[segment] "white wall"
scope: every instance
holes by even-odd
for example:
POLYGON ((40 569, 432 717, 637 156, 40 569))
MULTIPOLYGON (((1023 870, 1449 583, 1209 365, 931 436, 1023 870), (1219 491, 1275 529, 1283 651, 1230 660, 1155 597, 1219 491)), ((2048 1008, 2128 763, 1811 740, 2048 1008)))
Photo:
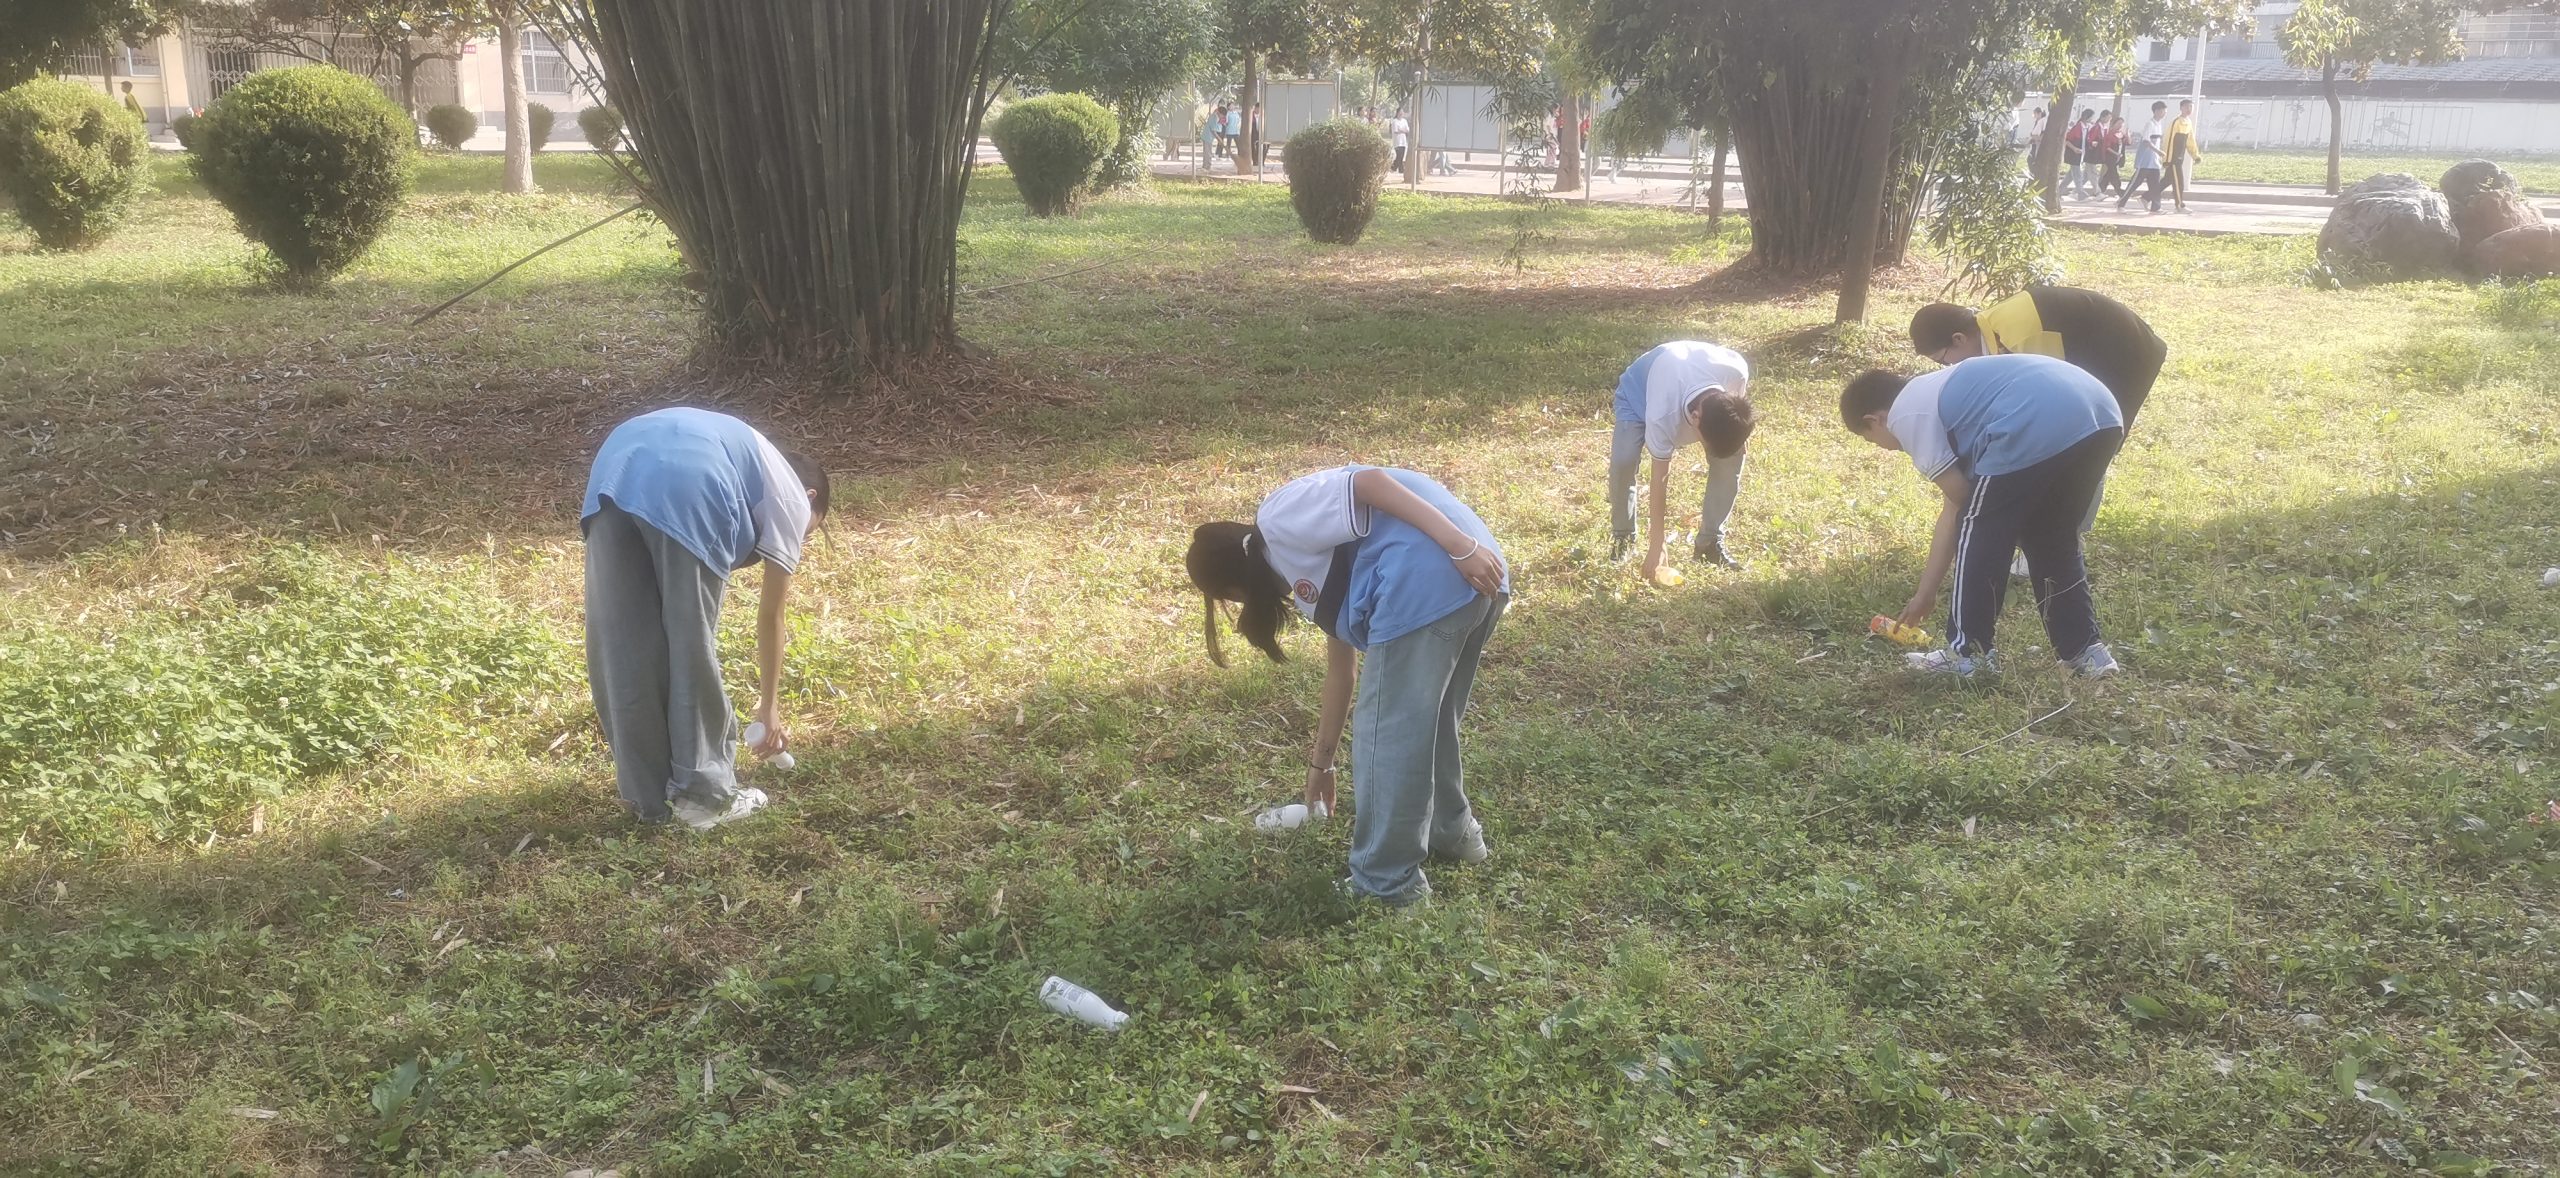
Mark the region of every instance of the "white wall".
MULTIPOLYGON (((2342 100, 2343 143, 2351 148, 2373 151, 2516 153, 2560 153, 2560 102, 2438 102, 2350 97, 2342 100)), ((2330 116, 2325 100, 2316 98, 2208 99, 2202 135, 2208 153, 2217 144, 2238 147, 2326 148, 2330 133, 2330 116)))
MULTIPOLYGON (((2487 155, 2560 153, 2560 102, 2452 101, 2348 97, 2341 100, 2346 148, 2370 152, 2469 153, 2487 155)), ((2329 120, 2326 102, 2317 96, 2294 98, 2220 98, 2208 93, 2201 112, 2201 139, 2208 154, 2217 147, 2324 150, 2328 142, 2329 120)), ((2162 96, 2126 95, 2121 106, 2129 125, 2138 131, 2148 123, 2150 104, 2162 96)), ((2032 110, 2046 102, 2045 95, 2029 95, 2019 106, 2021 128, 2032 127, 2032 110)), ((2107 111, 2115 100, 2112 95, 2080 95, 2074 106, 2107 111)), ((2166 96, 2173 118, 2178 96, 2166 96)))

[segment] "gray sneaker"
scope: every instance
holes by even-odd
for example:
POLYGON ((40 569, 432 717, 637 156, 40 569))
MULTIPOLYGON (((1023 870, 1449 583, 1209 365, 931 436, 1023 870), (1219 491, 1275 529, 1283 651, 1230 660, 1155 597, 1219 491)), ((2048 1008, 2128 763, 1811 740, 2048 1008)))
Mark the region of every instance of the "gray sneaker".
POLYGON ((1632 533, 1621 535, 1613 535, 1609 559, 1612 564, 1618 563, 1627 559, 1631 553, 1634 537, 1632 533))
POLYGON ((2080 678, 2101 679, 2112 677, 2121 672, 2122 667, 2104 643, 2092 643, 2078 655, 2062 662, 2070 673, 2080 678))

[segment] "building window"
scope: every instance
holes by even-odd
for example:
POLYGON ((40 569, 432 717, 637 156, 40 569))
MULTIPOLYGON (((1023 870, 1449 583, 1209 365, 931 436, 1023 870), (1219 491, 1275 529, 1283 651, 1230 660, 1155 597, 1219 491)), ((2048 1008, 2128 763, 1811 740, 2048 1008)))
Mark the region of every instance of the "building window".
POLYGON ((2172 42, 2168 39, 2154 39, 2150 45, 2149 60, 2155 62, 2166 62, 2171 60, 2172 42))
POLYGON ((2560 15, 2523 14, 2469 17, 2462 32, 2466 57, 2560 57, 2560 15))
POLYGON ((2255 46, 2251 38, 2245 33, 2235 34, 2225 34, 2217 37, 2210 47, 2210 56, 2215 59, 2248 58, 2255 56, 2255 46))
POLYGON ((547 35, 535 30, 527 30, 523 35, 522 68, 528 93, 551 95, 566 95, 570 93, 570 77, 565 58, 547 35))
POLYGON ((127 74, 134 77, 160 77, 161 67, 156 45, 124 47, 125 66, 127 74))

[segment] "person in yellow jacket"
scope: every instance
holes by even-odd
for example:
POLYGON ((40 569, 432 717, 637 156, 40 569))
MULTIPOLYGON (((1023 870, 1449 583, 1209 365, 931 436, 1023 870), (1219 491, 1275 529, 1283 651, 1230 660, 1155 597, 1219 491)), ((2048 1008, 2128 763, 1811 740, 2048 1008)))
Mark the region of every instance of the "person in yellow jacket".
POLYGON ((2177 212, 2187 214, 2186 197, 2192 178, 2192 161, 2200 159, 2202 154, 2194 114, 2194 101, 2190 99, 2180 101, 2178 117, 2170 123, 2167 145, 2168 155, 2166 165, 2177 212))
MULTIPOLYGON (((2121 302, 2092 290, 2036 285, 1979 311, 1951 303, 1932 303, 1918 310, 1909 328, 1913 350, 1945 366, 1982 355, 2035 354, 2061 359, 2099 379, 2116 401, 2124 428, 2129 431, 2165 364, 2167 346, 2140 315, 2121 302)), ((2093 531, 2103 486, 2091 499, 2080 532, 2093 531)))

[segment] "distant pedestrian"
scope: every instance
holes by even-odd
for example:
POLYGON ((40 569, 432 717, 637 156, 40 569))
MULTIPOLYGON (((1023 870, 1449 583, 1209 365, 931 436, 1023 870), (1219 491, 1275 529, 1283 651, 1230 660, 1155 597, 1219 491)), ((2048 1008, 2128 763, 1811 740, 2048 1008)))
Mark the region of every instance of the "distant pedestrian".
POLYGON ((2031 155, 2039 150, 2041 141, 2047 129, 2048 119, 2046 108, 2038 107, 2033 110, 2032 123, 2028 134, 2027 147, 2031 155))
POLYGON ((130 81, 123 81, 121 85, 122 89, 122 106, 147 127, 149 120, 144 108, 134 93, 134 84, 130 81))
POLYGON ((1230 158, 1243 159, 1244 110, 1240 104, 1229 108, 1225 117, 1225 128, 1230 158))
POLYGON ((1252 159, 1258 169, 1267 163, 1268 142, 1266 137, 1264 117, 1262 105, 1257 102, 1250 106, 1247 121, 1247 133, 1252 159))
POLYGON ((2148 184, 2147 211, 2151 214, 2158 214, 2164 184, 2161 170, 2162 156, 2161 142, 2159 134, 2149 134, 2135 144, 2135 174, 2132 182, 2120 195, 2117 207, 2121 212, 2136 191, 2148 184))
POLYGON ((1410 142, 1410 124, 1403 109, 1399 108, 1389 121, 1388 126, 1393 152, 1392 170, 1400 174, 1404 171, 1410 142))
POLYGON ((1228 111, 1227 104, 1221 103, 1216 105, 1212 111, 1208 125, 1208 138, 1211 145, 1211 158, 1225 158, 1227 146, 1226 126, 1228 111))
POLYGON ((2202 156, 2194 114, 2194 103, 2192 99, 2179 102, 2179 115, 2170 125, 2167 143, 2167 173, 2178 213, 2188 213, 2186 199, 2193 180, 2192 164, 2202 156))
POLYGON ((2089 141, 2093 131, 2094 109, 2083 109, 2064 134, 2064 164, 2066 169, 2062 187, 2064 194, 2087 198, 2094 193, 2092 175, 2093 151, 2089 141))
POLYGON ((2125 192, 2122 167, 2127 146, 2125 126, 2121 113, 2111 112, 2102 119, 2101 147, 2102 151, 2101 166, 2102 170, 2098 190, 2101 195, 2112 193, 2120 196, 2125 192))

